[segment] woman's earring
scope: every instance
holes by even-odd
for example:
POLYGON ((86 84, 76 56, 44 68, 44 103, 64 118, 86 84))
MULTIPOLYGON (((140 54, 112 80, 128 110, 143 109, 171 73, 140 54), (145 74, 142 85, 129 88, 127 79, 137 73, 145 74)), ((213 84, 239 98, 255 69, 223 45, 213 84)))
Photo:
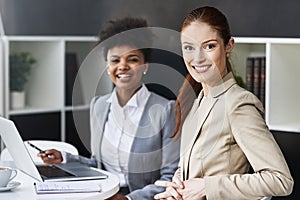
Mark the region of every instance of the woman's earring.
POLYGON ((107 71, 107 74, 110 75, 110 73, 111 72, 107 71))
POLYGON ((147 72, 145 71, 143 73, 145 76, 147 72))

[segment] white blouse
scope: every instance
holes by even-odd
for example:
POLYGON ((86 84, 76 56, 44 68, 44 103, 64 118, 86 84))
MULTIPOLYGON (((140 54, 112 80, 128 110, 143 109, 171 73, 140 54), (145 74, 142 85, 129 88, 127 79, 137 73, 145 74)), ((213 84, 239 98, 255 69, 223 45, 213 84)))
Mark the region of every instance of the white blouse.
POLYGON ((111 97, 107 101, 111 104, 108 116, 105 126, 104 134, 101 146, 101 154, 102 162, 106 170, 115 174, 119 177, 120 181, 120 187, 124 187, 128 186, 128 163, 131 147, 146 103, 150 95, 150 93, 144 84, 139 91, 135 93, 125 106, 120 107, 115 89, 112 93, 111 97))

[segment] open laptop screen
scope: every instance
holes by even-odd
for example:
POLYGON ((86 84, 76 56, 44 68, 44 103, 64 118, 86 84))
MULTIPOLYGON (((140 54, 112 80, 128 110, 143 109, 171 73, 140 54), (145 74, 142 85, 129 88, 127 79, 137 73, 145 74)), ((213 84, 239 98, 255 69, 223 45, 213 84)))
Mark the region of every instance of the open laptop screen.
POLYGON ((36 166, 33 161, 13 121, 0 117, 0 133, 2 138, 18 169, 32 177, 38 181, 57 181, 80 180, 85 180, 104 179, 108 177, 105 173, 100 172, 99 169, 89 167, 83 164, 78 162, 74 162, 56 165, 36 166))
POLYGON ((19 170, 27 174, 38 181, 43 181, 28 151, 24 144, 24 143, 13 121, 0 117, 0 135, 13 159, 16 166, 19 170))

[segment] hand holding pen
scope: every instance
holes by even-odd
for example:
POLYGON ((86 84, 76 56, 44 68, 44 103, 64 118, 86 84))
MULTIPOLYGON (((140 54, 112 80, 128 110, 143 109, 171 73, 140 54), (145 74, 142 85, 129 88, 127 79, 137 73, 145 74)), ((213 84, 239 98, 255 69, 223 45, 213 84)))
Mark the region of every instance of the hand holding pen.
POLYGON ((31 147, 39 151, 38 156, 42 159, 44 163, 49 164, 57 164, 61 163, 63 159, 62 156, 61 152, 55 149, 43 150, 29 142, 27 142, 31 147))

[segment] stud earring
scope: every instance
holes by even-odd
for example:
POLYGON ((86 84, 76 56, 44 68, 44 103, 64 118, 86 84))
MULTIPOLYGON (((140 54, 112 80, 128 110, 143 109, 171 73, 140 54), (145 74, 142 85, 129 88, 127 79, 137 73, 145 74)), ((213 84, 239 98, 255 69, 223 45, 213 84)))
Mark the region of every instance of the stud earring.
POLYGON ((107 74, 110 75, 110 73, 111 72, 107 71, 107 74))
POLYGON ((145 71, 143 73, 145 76, 147 72, 145 71))

